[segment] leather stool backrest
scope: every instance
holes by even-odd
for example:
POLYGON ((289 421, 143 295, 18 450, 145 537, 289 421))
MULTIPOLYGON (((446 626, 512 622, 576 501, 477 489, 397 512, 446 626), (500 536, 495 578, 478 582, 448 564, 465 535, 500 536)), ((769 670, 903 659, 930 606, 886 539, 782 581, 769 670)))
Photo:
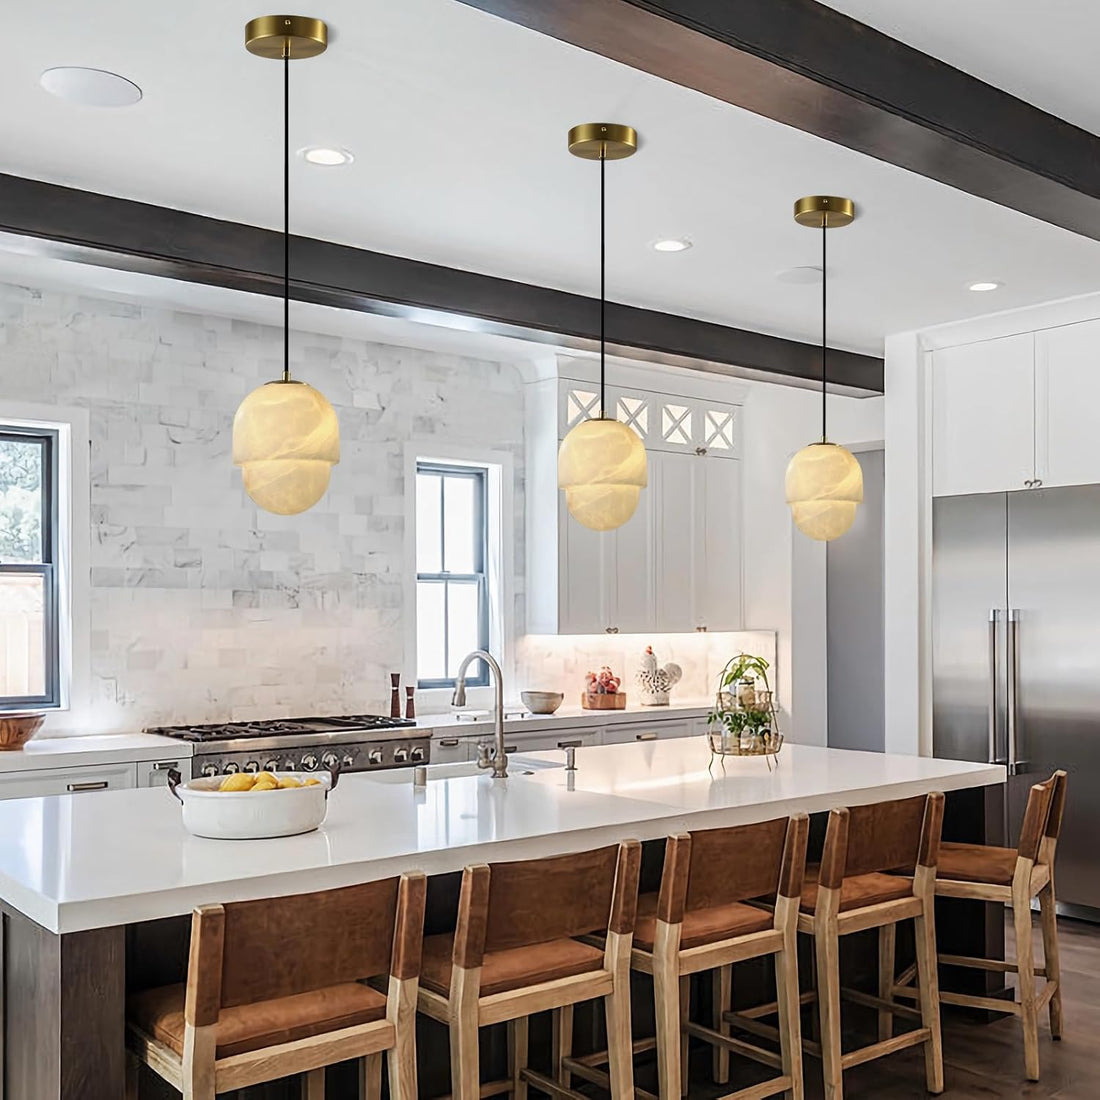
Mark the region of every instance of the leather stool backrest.
POLYGON ((1019 858, 1040 862, 1048 856, 1049 848, 1056 843, 1060 831, 1064 809, 1067 781, 1067 773, 1061 769, 1053 773, 1049 779, 1031 787, 1021 827, 1017 851, 1019 858))

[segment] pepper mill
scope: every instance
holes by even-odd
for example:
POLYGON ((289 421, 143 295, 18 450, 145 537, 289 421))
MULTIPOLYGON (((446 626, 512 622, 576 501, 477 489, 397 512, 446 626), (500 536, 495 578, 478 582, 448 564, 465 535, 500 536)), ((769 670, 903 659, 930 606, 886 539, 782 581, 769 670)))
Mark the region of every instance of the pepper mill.
POLYGON ((414 695, 415 688, 408 684, 405 689, 406 693, 405 718, 410 720, 416 718, 414 695))
POLYGON ((390 673, 391 688, 390 713, 390 718, 401 718, 400 685, 400 673, 390 673))

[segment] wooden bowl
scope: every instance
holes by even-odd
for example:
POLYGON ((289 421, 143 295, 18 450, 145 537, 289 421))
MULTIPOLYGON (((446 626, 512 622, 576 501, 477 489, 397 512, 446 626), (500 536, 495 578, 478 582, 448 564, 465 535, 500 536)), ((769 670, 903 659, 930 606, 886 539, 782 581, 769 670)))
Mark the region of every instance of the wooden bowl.
POLYGON ((22 712, 8 712, 0 713, 0 751, 12 751, 21 749, 35 734, 44 722, 45 714, 39 711, 26 711, 22 712))

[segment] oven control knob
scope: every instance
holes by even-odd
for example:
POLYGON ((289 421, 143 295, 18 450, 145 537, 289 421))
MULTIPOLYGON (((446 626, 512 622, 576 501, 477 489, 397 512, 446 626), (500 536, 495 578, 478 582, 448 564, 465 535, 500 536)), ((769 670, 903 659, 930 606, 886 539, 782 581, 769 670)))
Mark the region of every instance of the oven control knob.
POLYGON ((407 747, 402 746, 395 748, 394 755, 394 763, 404 763, 408 761, 409 757, 409 750, 407 747))
POLYGON ((379 765, 383 763, 383 758, 384 754, 381 748, 371 749, 368 755, 368 762, 372 765, 379 765))
POLYGON ((298 762, 290 758, 289 758, 284 761, 280 767, 281 771, 291 772, 299 770, 298 762))
POLYGON ((250 773, 257 773, 260 769, 259 762, 254 760, 246 763, 243 771, 250 773))
POLYGON ((354 767, 355 763, 354 756, 349 753, 344 756, 341 762, 341 767, 346 770, 354 767))
POLYGON ((425 751, 423 747, 418 746, 412 748, 410 756, 411 761, 419 763, 425 761, 425 751))
POLYGON ((319 762, 317 756, 311 753, 307 753, 301 760, 301 766, 302 770, 313 771, 317 769, 319 762))
POLYGON ((223 770, 224 774, 234 774, 238 773, 240 769, 238 764, 235 762, 229 762, 224 765, 223 770))
MULTIPOLYGON (((330 751, 323 754, 321 758, 321 763, 322 767, 330 771, 336 768, 340 763, 339 758, 336 753, 330 751)), ((345 760, 351 760, 348 756, 345 760)))
POLYGON ((212 777, 217 775, 219 771, 217 765, 210 763, 205 765, 204 765, 201 771, 202 776, 207 777, 212 777))

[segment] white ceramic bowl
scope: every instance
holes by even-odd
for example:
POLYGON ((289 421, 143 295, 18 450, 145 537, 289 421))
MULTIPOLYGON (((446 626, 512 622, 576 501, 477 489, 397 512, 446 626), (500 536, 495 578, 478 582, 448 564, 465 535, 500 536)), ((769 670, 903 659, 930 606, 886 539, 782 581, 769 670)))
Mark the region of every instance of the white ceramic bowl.
POLYGON ((221 792, 217 789, 225 776, 205 777, 182 782, 174 771, 169 776, 169 789, 182 804, 183 824, 188 831, 197 836, 218 839, 254 839, 290 836, 317 829, 326 816, 328 794, 336 785, 339 773, 280 772, 279 777, 292 776, 303 782, 310 778, 320 780, 316 785, 268 791, 221 792))
POLYGON ((521 700, 530 713, 537 714, 552 714, 559 708, 564 698, 563 693, 542 691, 521 691, 521 700))

